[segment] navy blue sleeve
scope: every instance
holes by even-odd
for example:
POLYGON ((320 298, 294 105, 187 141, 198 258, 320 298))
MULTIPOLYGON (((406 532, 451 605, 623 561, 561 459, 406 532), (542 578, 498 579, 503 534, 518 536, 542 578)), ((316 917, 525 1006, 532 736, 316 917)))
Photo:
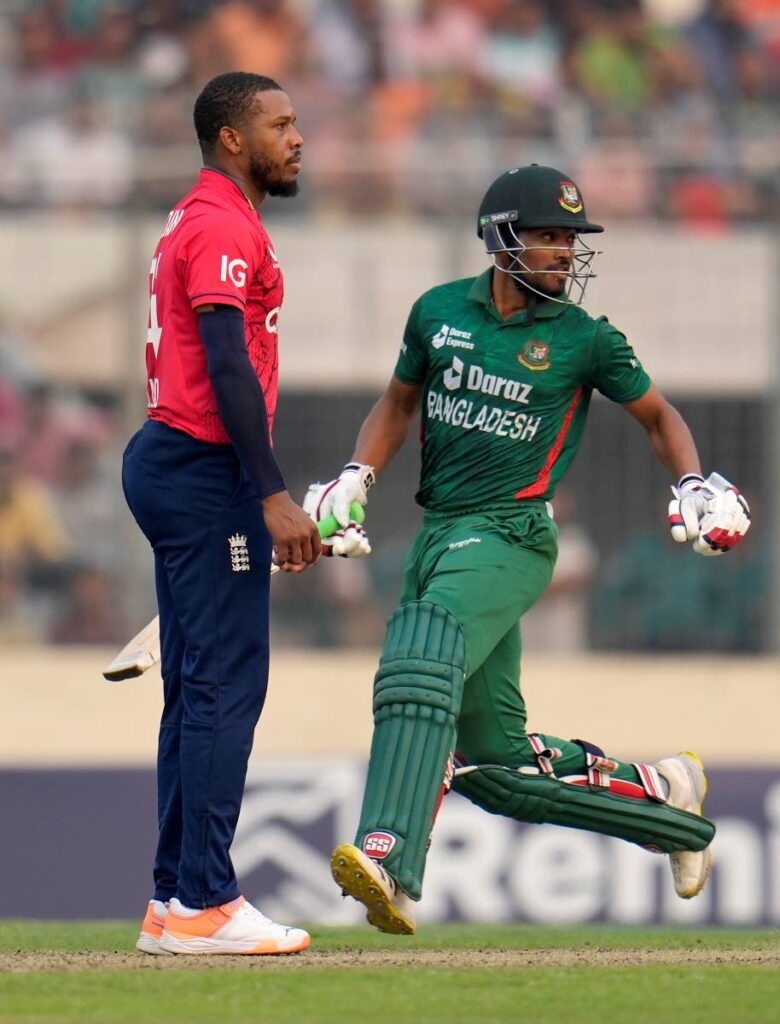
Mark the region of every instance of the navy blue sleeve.
POLYGON ((219 306, 213 311, 198 315, 199 332, 205 348, 208 374, 214 391, 221 419, 245 470, 253 483, 260 499, 284 490, 286 486, 272 451, 266 406, 262 389, 250 361, 246 344, 243 312, 235 307, 219 306))

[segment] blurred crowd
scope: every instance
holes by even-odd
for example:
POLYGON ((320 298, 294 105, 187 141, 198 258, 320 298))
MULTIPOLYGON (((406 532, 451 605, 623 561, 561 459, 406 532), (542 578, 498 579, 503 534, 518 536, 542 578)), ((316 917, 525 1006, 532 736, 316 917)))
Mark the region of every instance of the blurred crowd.
POLYGON ((780 212, 779 154, 780 94, 780 0, 7 0, 0 26, 0 202, 8 206, 121 207, 131 203, 169 207, 198 166, 191 124, 192 98, 212 75, 235 68, 263 73, 278 79, 293 97, 307 145, 305 188, 294 209, 437 214, 472 213, 475 186, 496 170, 533 159, 570 168, 601 217, 655 216, 711 225, 771 218, 780 212))
MULTIPOLYGON (((0 2, 0 210, 167 210, 189 186, 200 162, 191 127, 193 98, 211 76, 234 68, 277 78, 292 96, 307 145, 301 197, 277 212, 358 216, 382 213, 434 216, 472 215, 482 184, 508 165, 535 161, 561 166, 575 175, 597 219, 665 218, 709 229, 780 218, 780 0, 12 0, 0 2)), ((123 435, 114 420, 120 394, 97 395, 49 384, 47 374, 24 364, 28 346, 0 333, 0 642, 119 642, 125 639, 119 521, 125 515, 118 478, 123 435)), ((701 625, 669 598, 666 538, 631 537, 606 560, 576 518, 562 530, 562 557, 548 603, 528 625, 528 646, 560 648, 561 634, 612 649, 695 648, 701 625)), ((402 538, 397 532, 361 568, 326 565, 305 591, 280 583, 276 600, 278 636, 324 645, 377 643, 401 581, 402 538), (323 608, 338 608, 338 616, 317 614, 323 608)), ((691 602, 706 612, 729 604, 731 586, 748 595, 744 623, 721 635, 723 651, 761 648, 760 609, 769 585, 759 566, 735 560, 729 575, 709 576, 711 567, 696 566, 710 603, 691 602)), ((313 429, 299 444, 312 446, 319 435, 313 429)))
POLYGON ((9 377, 0 375, 0 646, 50 641, 68 644, 120 641, 123 634, 116 539, 117 467, 114 439, 116 431, 110 411, 73 394, 69 399, 41 380, 30 380, 14 388, 9 377))

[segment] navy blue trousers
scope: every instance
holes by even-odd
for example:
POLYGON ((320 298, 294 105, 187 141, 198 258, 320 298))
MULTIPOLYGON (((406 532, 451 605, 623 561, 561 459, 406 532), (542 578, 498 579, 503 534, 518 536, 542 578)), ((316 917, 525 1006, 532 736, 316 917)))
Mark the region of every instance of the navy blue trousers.
POLYGON ((164 707, 161 721, 157 762, 159 838, 154 870, 155 898, 165 902, 175 895, 189 907, 214 907, 238 897, 239 891, 229 852, 239 815, 254 732, 266 695, 269 657, 268 618, 271 539, 265 527, 260 504, 232 448, 205 443, 160 423, 148 421, 129 442, 123 460, 123 488, 131 512, 154 550, 160 624, 164 707))

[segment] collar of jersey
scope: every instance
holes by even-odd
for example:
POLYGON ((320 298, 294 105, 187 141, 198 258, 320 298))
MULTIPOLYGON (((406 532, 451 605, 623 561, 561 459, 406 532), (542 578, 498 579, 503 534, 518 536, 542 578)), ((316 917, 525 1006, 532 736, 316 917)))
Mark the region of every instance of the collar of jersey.
MULTIPOLYGON (((493 269, 489 268, 475 278, 468 292, 468 298, 485 306, 488 313, 501 323, 512 324, 523 323, 526 317, 526 311, 522 310, 506 320, 501 316, 493 304, 492 291, 492 281, 493 269)), ((535 319, 553 318, 558 316, 567 308, 565 304, 542 300, 536 304, 535 319)))
POLYGON ((199 183, 206 186, 211 190, 217 191, 236 202, 239 207, 252 213, 257 212, 235 181, 223 172, 212 168, 203 167, 200 172, 199 183))

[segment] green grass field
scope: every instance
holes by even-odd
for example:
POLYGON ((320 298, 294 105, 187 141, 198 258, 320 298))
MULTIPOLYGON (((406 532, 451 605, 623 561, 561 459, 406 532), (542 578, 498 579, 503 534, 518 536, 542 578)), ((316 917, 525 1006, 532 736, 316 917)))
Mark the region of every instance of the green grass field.
POLYGON ((426 927, 414 939, 384 936, 370 929, 312 929, 312 949, 296 957, 159 958, 132 952, 137 923, 0 922, 0 1024, 43 1022, 111 1024, 218 1021, 227 1024, 343 1024, 348 1021, 439 1024, 469 1024, 554 1021, 563 1024, 780 1024, 780 931, 611 930, 607 928, 558 929, 527 927, 426 927))

